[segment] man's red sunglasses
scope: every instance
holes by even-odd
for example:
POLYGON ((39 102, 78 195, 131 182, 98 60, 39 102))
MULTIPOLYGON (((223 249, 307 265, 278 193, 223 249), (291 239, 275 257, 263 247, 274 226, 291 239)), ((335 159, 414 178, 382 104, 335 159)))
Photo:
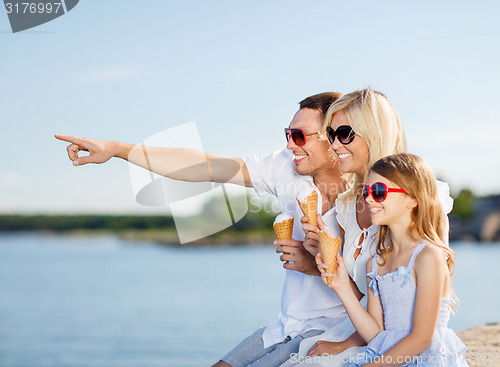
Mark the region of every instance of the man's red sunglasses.
POLYGON ((306 137, 312 135, 319 134, 319 132, 316 132, 308 134, 304 133, 303 129, 297 128, 285 128, 284 130, 287 141, 288 142, 290 138, 291 138, 294 143, 299 147, 305 145, 306 141, 306 137))

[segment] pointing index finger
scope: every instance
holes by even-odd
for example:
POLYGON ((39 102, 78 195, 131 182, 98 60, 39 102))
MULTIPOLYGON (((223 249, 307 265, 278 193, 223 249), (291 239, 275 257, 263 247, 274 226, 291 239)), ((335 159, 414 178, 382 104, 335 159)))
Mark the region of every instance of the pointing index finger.
POLYGON ((68 142, 75 144, 79 144, 81 145, 84 141, 83 139, 73 136, 63 135, 59 134, 55 134, 54 137, 60 140, 68 142))

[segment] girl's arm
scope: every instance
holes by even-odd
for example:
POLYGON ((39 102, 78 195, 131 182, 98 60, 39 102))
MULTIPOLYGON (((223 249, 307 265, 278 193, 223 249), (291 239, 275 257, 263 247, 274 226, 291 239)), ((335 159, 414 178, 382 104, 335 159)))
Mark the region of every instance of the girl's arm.
MULTIPOLYGON (((370 287, 368 290, 368 312, 364 309, 359 300, 350 283, 346 267, 340 254, 337 254, 337 260, 338 264, 335 272, 332 276, 331 286, 337 293, 347 311, 350 319, 359 334, 367 343, 383 329, 383 320, 382 307, 379 298, 374 296, 370 287)), ((371 265, 369 260, 366 267, 371 269, 371 265)))
MULTIPOLYGON (((384 329, 384 320, 382 303, 379 295, 375 296, 372 289, 369 285, 372 279, 369 277, 367 277, 367 284, 368 282, 367 291, 368 300, 367 303, 367 309, 369 314, 373 317, 376 322, 378 326, 378 330, 377 334, 384 329)), ((366 270, 368 275, 372 270, 372 261, 373 257, 367 261, 366 270)), ((376 334, 369 339, 370 340, 365 339, 368 343, 376 334)))
POLYGON ((364 365, 368 367, 388 366, 399 366, 409 362, 413 358, 428 348, 432 340, 439 312, 440 305, 446 280, 449 275, 441 250, 433 246, 427 246, 417 258, 414 269, 415 269, 417 290, 413 318, 413 325, 411 333, 395 345, 385 353, 378 361, 364 365))

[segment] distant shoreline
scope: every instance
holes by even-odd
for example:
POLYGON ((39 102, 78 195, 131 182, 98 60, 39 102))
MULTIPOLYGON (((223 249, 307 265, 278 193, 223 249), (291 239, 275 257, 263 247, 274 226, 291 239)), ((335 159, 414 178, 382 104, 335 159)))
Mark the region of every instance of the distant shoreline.
MULTIPOLYGON (((172 217, 163 215, 142 216, 130 215, 93 215, 89 214, 73 215, 15 215, 0 215, 0 233, 32 232, 87 236, 92 235, 113 235, 129 241, 138 241, 153 242, 169 246, 181 246, 175 222, 172 217)), ((249 245, 267 243, 271 243, 276 239, 272 225, 275 217, 274 213, 248 213, 245 217, 228 228, 190 243, 182 244, 184 246, 212 246, 216 245, 225 246, 243 244, 249 245)), ((204 228, 210 234, 210 219, 202 221, 193 221, 192 225, 198 228, 204 228)))
MULTIPOLYGON (((170 246, 180 246, 174 218, 167 215, 124 215, 84 214, 31 214, 27 215, 17 214, 0 214, 0 233, 31 232, 54 233, 68 234, 79 233, 83 235, 94 234, 108 234, 117 235, 126 240, 145 241, 151 241, 170 246)), ((184 245, 199 246, 215 245, 226 246, 241 244, 251 245, 265 243, 271 243, 275 240, 275 236, 272 225, 277 213, 265 211, 249 211, 242 219, 222 231, 206 237, 184 245)), ((450 241, 485 243, 500 241, 500 212, 495 210, 470 221, 464 221, 455 216, 450 216, 450 241)), ((188 219, 193 227, 206 229, 209 233, 211 223, 210 218, 218 215, 208 212, 204 220, 200 217, 188 219)))
MULTIPOLYGON (((198 240, 182 244, 180 242, 176 230, 125 230, 121 231, 101 230, 93 230, 79 229, 63 231, 41 230, 5 231, 0 231, 0 235, 32 234, 69 236, 82 237, 91 237, 112 236, 117 237, 126 242, 136 242, 153 243, 169 247, 226 247, 253 246, 272 245, 276 238, 274 231, 270 230, 254 229, 236 230, 229 228, 218 233, 202 238, 198 240)), ((494 245, 498 242, 488 243, 473 241, 453 241, 451 242, 469 243, 475 246, 487 246, 494 245)))
POLYGON ((162 230, 143 232, 139 231, 131 231, 119 234, 117 236, 126 241, 152 242, 167 246, 191 246, 195 247, 206 246, 232 246, 272 244, 276 237, 273 230, 235 230, 228 229, 203 238, 187 243, 181 244, 176 231, 162 231, 162 230))
POLYGON ((181 244, 175 230, 130 230, 122 231, 100 230, 79 230, 58 231, 44 230, 8 231, 0 231, 0 235, 5 234, 13 235, 18 234, 62 235, 61 236, 89 237, 114 236, 128 242, 141 242, 154 243, 165 246, 172 247, 217 247, 250 246, 271 245, 276 238, 273 230, 266 231, 262 230, 242 230, 238 231, 232 230, 225 230, 215 234, 187 243, 181 244))

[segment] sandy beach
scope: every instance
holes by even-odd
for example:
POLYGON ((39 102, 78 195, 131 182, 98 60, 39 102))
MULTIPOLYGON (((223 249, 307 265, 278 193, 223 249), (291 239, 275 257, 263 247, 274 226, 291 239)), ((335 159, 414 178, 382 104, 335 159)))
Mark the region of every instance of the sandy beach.
POLYGON ((466 356, 467 361, 470 367, 497 366, 500 366, 500 323, 493 323, 483 326, 475 327, 462 331, 456 333, 468 348, 466 356))

